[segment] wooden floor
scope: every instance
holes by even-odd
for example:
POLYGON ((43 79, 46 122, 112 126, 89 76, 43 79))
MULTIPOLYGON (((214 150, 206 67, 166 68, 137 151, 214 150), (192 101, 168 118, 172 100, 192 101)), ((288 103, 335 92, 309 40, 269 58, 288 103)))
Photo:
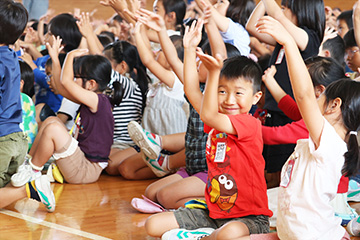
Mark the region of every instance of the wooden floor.
MULTIPOLYGON (((104 240, 108 239, 131 240, 155 240, 156 238, 148 237, 144 228, 144 223, 149 214, 143 214, 139 213, 131 207, 130 202, 133 197, 139 197, 143 194, 146 187, 155 180, 137 181, 127 181, 120 177, 113 177, 106 175, 102 175, 97 183, 84 185, 62 184, 56 183, 52 184, 57 203, 56 209, 54 213, 48 213, 43 205, 33 200, 26 199, 20 200, 4 209, 0 209, 0 240, 46 240, 89 239, 104 240)), ((360 203, 352 204, 360 213, 360 203)), ((360 240, 360 237, 356 238, 351 238, 360 240)))
POLYGON ((112 239, 130 240, 137 239, 156 239, 146 235, 144 227, 144 222, 149 215, 139 213, 131 207, 130 202, 132 198, 141 196, 144 192, 146 186, 152 182, 151 180, 143 181, 128 181, 124 180, 120 177, 111 177, 106 175, 102 175, 97 183, 84 185, 62 184, 57 183, 52 184, 57 203, 56 210, 52 213, 48 213, 43 205, 33 200, 23 199, 0 211, 0 240, 23 240, 80 239, 95 239, 99 240, 112 239))

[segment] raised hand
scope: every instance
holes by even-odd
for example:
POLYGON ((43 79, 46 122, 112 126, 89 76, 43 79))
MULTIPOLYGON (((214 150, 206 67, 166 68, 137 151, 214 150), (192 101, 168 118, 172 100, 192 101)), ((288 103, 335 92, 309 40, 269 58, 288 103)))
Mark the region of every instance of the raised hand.
POLYGON ((271 35, 279 44, 283 45, 287 42, 293 40, 292 36, 288 33, 288 31, 284 28, 282 24, 273 18, 269 16, 265 16, 260 18, 256 24, 256 30, 260 33, 265 33, 271 35))
POLYGON ((53 44, 51 46, 48 41, 46 44, 46 45, 49 55, 54 62, 57 58, 58 60, 58 56, 64 47, 63 48, 62 43, 61 45, 62 39, 61 40, 60 36, 54 37, 56 36, 52 36, 53 40, 53 44))
POLYGON ((276 81, 274 77, 274 76, 276 73, 276 69, 274 65, 273 65, 266 70, 265 71, 262 77, 262 81, 266 84, 270 82, 268 81, 276 81))
POLYGON ((197 21, 193 21, 192 25, 190 27, 186 25, 184 37, 183 38, 183 42, 184 48, 196 48, 200 42, 201 41, 202 33, 203 21, 204 20, 200 19, 197 21))
POLYGON ((140 8, 136 13, 138 14, 136 16, 137 20, 153 30, 158 32, 163 28, 165 28, 165 23, 163 18, 157 14, 154 13, 145 9, 140 8))
POLYGON ((83 11, 83 13, 79 15, 79 21, 76 22, 80 32, 86 38, 92 34, 93 34, 93 28, 90 21, 90 14, 88 12, 84 13, 83 11))
POLYGON ((209 73, 217 71, 220 71, 223 65, 223 59, 221 55, 216 53, 215 58, 210 55, 203 53, 201 49, 199 48, 197 48, 196 53, 197 55, 204 65, 209 72, 209 73))

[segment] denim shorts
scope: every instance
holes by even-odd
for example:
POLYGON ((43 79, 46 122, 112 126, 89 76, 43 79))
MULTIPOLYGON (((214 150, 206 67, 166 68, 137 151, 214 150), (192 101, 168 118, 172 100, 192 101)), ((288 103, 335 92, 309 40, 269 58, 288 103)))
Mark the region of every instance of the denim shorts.
POLYGON ((250 234, 254 234, 267 233, 269 232, 269 217, 262 215, 253 215, 236 218, 213 219, 209 217, 209 210, 200 209, 180 208, 174 212, 175 217, 180 228, 184 228, 190 230, 201 228, 211 228, 215 229, 219 228, 225 224, 232 221, 236 221, 244 223, 248 227, 250 234))

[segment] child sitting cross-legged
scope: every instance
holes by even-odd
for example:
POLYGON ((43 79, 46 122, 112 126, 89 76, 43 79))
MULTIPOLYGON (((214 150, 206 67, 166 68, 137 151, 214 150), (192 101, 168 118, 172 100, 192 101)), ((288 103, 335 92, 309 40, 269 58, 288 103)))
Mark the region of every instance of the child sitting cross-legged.
MULTIPOLYGON (((195 74, 187 74, 185 66, 184 73, 185 93, 191 104, 200 109, 200 116, 205 125, 204 129, 209 135, 206 148, 208 175, 205 191, 205 197, 208 209, 200 209, 180 208, 173 212, 159 213, 148 218, 145 225, 147 233, 152 236, 161 237, 165 239, 180 239, 185 235, 193 239, 197 236, 203 239, 236 239, 256 233, 267 233, 269 229, 269 217, 273 213, 268 209, 264 171, 265 164, 262 154, 263 146, 261 132, 261 122, 249 114, 252 105, 257 103, 262 94, 260 90, 261 82, 261 69, 254 61, 242 56, 237 56, 225 60, 224 65, 221 57, 218 53, 215 58, 198 51, 197 55, 208 70, 208 76, 204 96, 201 92, 195 74)), ((195 57, 195 48, 184 45, 185 51, 195 57)))

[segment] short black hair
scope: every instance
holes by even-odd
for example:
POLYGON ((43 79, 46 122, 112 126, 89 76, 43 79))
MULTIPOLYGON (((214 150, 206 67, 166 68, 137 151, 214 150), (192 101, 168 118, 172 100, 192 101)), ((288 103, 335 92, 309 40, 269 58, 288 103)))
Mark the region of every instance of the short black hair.
POLYGON ((27 24, 28 18, 28 13, 24 6, 20 3, 15 2, 11 0, 1 0, 0 3, 0 43, 5 45, 14 44, 23 32, 27 24))
POLYGON ((353 21, 352 17, 353 13, 353 10, 346 10, 348 11, 344 11, 337 17, 337 21, 342 20, 344 20, 346 23, 349 29, 353 28, 353 21))
POLYGON ((21 75, 21 80, 24 80, 23 91, 21 91, 30 97, 32 97, 34 94, 34 73, 31 67, 25 62, 21 60, 19 60, 19 63, 21 75))
POLYGON ((81 34, 77 25, 77 19, 72 16, 72 15, 65 13, 61 14, 60 14, 50 20, 49 24, 48 31, 53 35, 56 37, 59 36, 62 40, 62 44, 64 44, 64 50, 65 52, 69 52, 74 49, 78 48, 82 38, 82 34, 81 34))
POLYGON ((356 42, 355 36, 354 33, 354 29, 350 29, 345 35, 343 39, 344 39, 345 47, 345 49, 353 47, 358 46, 356 42))
POLYGON ((331 56, 331 58, 335 59, 340 65, 344 66, 345 62, 344 60, 345 52, 345 44, 343 38, 341 38, 338 34, 336 37, 329 39, 324 42, 322 48, 324 49, 322 50, 327 50, 330 52, 331 56))
POLYGON ((253 84, 253 93, 259 92, 261 90, 262 76, 262 71, 260 67, 257 63, 250 59, 244 56, 236 56, 228 58, 224 62, 224 64, 220 74, 220 78, 225 78, 229 80, 234 80, 240 78, 240 77, 253 84))

